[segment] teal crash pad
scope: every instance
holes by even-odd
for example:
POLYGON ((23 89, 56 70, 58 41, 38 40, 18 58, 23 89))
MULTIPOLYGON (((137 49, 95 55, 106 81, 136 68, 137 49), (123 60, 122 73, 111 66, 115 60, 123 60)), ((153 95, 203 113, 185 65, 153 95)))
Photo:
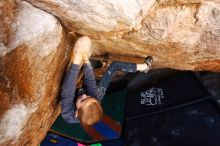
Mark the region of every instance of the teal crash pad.
POLYGON ((123 90, 112 94, 106 95, 103 99, 101 104, 103 108, 104 113, 103 120, 93 126, 92 126, 85 130, 82 128, 80 124, 70 124, 66 123, 60 115, 58 117, 52 126, 49 131, 68 138, 87 144, 95 143, 98 142, 106 140, 111 140, 120 138, 121 134, 124 117, 125 100, 126 96, 126 92, 127 91, 123 90))

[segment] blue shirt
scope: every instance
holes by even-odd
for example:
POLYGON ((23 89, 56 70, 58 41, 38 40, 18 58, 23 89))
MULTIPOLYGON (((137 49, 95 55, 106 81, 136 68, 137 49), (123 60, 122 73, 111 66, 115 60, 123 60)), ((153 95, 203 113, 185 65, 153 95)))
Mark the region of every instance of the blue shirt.
MULTIPOLYGON (((76 85, 78 76, 80 70, 80 66, 75 64, 71 64, 71 65, 66 73, 65 77, 61 90, 61 114, 64 120, 68 123, 79 123, 79 122, 78 118, 75 118, 75 114, 74 113, 76 109, 75 104, 74 102, 76 97, 75 96, 76 85)), ((91 96, 99 100, 100 96, 100 94, 98 91, 95 78, 93 69, 91 65, 89 64, 85 65, 83 65, 84 81, 83 81, 87 91, 87 95, 91 96)))

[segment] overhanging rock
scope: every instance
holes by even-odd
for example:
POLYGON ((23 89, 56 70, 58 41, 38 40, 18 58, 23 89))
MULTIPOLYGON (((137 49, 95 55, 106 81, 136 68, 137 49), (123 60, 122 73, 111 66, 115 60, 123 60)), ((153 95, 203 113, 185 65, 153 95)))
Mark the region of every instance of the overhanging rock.
POLYGON ((88 0, 82 1, 72 0, 74 1, 62 0, 64 1, 57 0, 53 1, 41 0, 27 0, 32 4, 57 16, 66 26, 70 32, 76 32, 80 34, 89 35, 93 40, 93 55, 94 57, 108 53, 112 54, 113 59, 125 60, 129 57, 138 60, 138 57, 143 58, 150 54, 155 57, 155 66, 162 68, 166 67, 184 70, 203 70, 220 71, 220 42, 220 4, 214 0, 205 1, 197 0, 168 0, 162 0, 158 1, 154 0, 147 1, 143 0, 133 0, 125 1, 121 0, 117 1, 111 0, 104 0, 100 2, 99 0, 92 1, 88 0), (116 59, 115 55, 119 55, 120 56, 116 59))
POLYGON ((58 93, 58 89, 60 84, 61 76, 64 70, 66 64, 68 48, 67 35, 59 22, 55 17, 41 10, 34 7, 26 2, 3 1, 5 2, 0 2, 3 9, 1 9, 4 16, 1 23, 1 33, 0 72, 0 96, 1 100, 0 107, 0 145, 6 146, 11 145, 21 146, 26 145, 38 145, 45 135, 47 130, 56 118, 60 109, 56 97, 58 93))
MULTIPOLYGON (((0 107, 0 145, 36 145, 40 143, 50 126, 58 115, 60 111, 56 97, 59 91, 61 79, 67 62, 69 45, 73 44, 69 40, 68 34, 88 35, 93 41, 92 50, 92 58, 98 60, 102 61, 107 52, 109 58, 108 63, 113 61, 142 62, 145 57, 149 55, 154 56, 154 68, 171 68, 183 70, 199 70, 220 72, 220 4, 215 0, 129 0, 126 1, 122 0, 86 0, 82 1, 74 0, 55 0, 51 1, 47 0, 11 0, 0 2, 0 14, 1 18, 0 25, 0 96, 1 100, 0 107), (70 31, 67 34, 65 30, 70 31), (61 22, 65 28, 59 23, 61 22)), ((96 71, 96 77, 100 77, 105 69, 103 66, 101 69, 96 71)))

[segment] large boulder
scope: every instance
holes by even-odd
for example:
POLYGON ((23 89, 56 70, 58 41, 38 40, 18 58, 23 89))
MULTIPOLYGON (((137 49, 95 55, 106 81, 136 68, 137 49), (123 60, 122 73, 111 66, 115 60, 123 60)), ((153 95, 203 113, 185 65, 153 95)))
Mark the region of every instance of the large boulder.
MULTIPOLYGON (((60 111, 59 101, 57 97, 59 90, 62 76, 67 63, 68 51, 71 45, 68 34, 79 35, 87 35, 91 37, 93 41, 92 50, 93 48, 92 58, 103 61, 104 57, 108 58, 108 63, 117 60, 131 62, 143 62, 143 58, 149 55, 153 56, 155 61, 153 68, 171 68, 183 70, 202 70, 220 72, 220 4, 218 0, 100 0, 52 0, 27 0, 23 1, 19 0, 6 0, 0 2, 0 96, 1 100, 0 105, 0 145, 36 145, 40 143, 52 123, 53 123, 60 111)), ((106 66, 96 71, 96 78, 101 77, 106 66)))
POLYGON ((57 99, 58 89, 60 85, 60 81, 66 64, 68 48, 67 35, 60 23, 54 16, 34 7, 29 3, 21 1, 16 2, 12 0, 8 1, 1 1, 0 4, 1 9, 0 10, 1 19, 0 26, 1 31, 0 34, 0 96, 1 100, 0 105, 0 146, 6 146, 13 145, 17 146, 32 145, 38 145, 45 135, 47 131, 58 115, 60 111, 59 103, 57 99))
POLYGON ((155 60, 155 67, 166 68, 173 68, 183 70, 203 70, 220 71, 220 30, 220 3, 216 0, 138 0, 101 0, 92 0, 94 1, 86 0, 81 1, 75 0, 56 0, 52 1, 48 0, 27 0, 32 4, 57 16, 66 26, 70 32, 75 32, 88 35, 93 39, 93 57, 97 57, 106 53, 110 53, 110 59, 115 60, 134 61, 138 62, 142 61, 145 56, 150 55, 154 56, 155 60))

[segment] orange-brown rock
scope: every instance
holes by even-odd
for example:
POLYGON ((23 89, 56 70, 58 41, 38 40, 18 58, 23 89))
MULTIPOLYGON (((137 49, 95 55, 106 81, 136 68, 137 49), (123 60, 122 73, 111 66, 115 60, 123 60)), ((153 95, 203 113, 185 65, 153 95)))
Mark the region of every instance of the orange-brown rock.
POLYGON ((127 57, 132 58, 143 58, 148 55, 154 56, 155 60, 155 66, 162 68, 173 68, 183 70, 203 70, 220 71, 219 63, 220 57, 220 24, 220 5, 218 1, 214 0, 148 0, 137 0, 121 1, 108 0, 100 1, 99 0, 91 1, 87 0, 83 1, 72 0, 74 1, 63 0, 62 2, 59 0, 52 1, 44 0, 28 0, 30 3, 55 15, 66 25, 70 32, 75 32, 88 35, 93 39, 93 56, 102 55, 106 53, 110 53, 113 59, 126 60, 127 57), (115 55, 120 56, 120 58, 113 57, 115 55))
MULTIPOLYGON (((75 0, 24 0, 7 0, 0 3, 0 48, 0 145, 36 145, 40 143, 50 126, 56 118, 60 111, 59 102, 56 97, 59 91, 61 78, 62 77, 68 56, 68 49, 71 44, 68 40, 68 35, 65 31, 66 28, 70 34, 89 35, 92 39, 93 59, 102 60, 107 52, 109 55, 108 63, 117 60, 131 62, 143 62, 143 58, 149 55, 154 56, 154 68, 171 68, 183 70, 207 70, 220 72, 220 4, 218 0, 112 0, 85 0, 81 1, 75 0), (60 22, 66 27, 64 28, 60 23, 60 22)), ((96 71, 96 78, 100 77, 107 66, 105 66, 96 71)))
POLYGON ((62 74, 66 65, 68 48, 67 35, 58 20, 53 16, 41 10, 34 7, 28 3, 20 1, 16 2, 12 0, 1 2, 1 14, 3 18, 0 25, 1 30, 0 37, 0 96, 1 100, 0 105, 0 146, 6 146, 13 145, 17 146, 32 145, 38 145, 45 135, 47 131, 56 118, 60 111, 58 99, 57 100, 58 91, 62 74))

